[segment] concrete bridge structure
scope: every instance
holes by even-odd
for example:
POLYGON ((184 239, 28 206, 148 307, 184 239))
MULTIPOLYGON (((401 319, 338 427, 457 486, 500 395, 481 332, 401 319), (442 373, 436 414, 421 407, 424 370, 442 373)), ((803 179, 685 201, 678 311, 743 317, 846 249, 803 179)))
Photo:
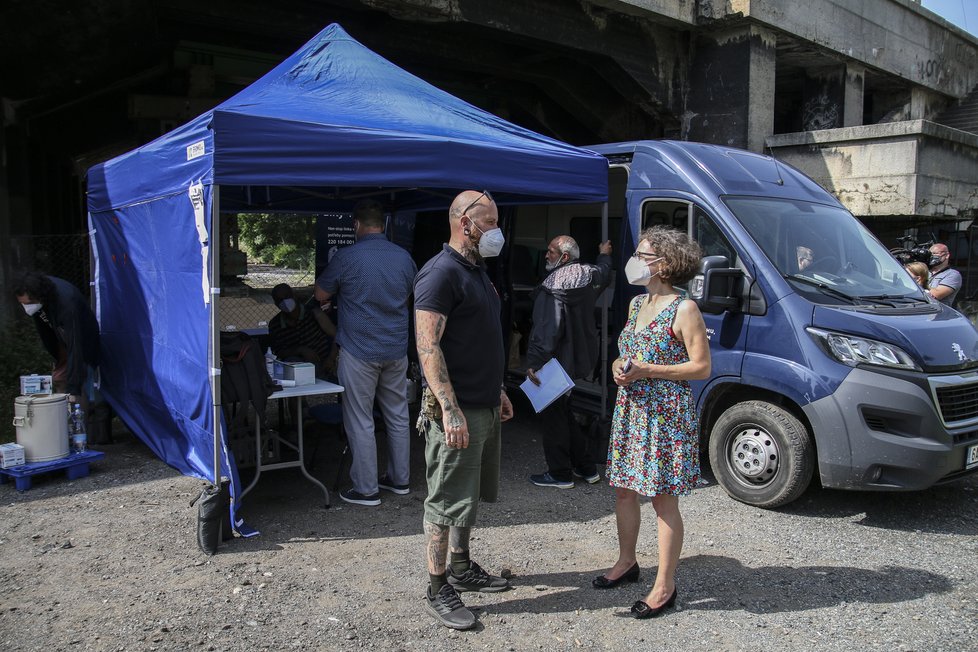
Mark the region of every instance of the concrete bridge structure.
POLYGON ((181 0, 78 0, 67 5, 51 0, 11 0, 0 11, 8 35, 0 43, 0 91, 3 125, 0 137, 0 282, 16 267, 44 263, 36 245, 40 235, 85 232, 84 173, 89 166, 145 143, 222 101, 262 75, 328 23, 338 22, 362 43, 433 84, 512 121, 577 145, 641 138, 675 138, 717 143, 770 153, 812 175, 890 245, 903 233, 950 242, 959 267, 972 264, 972 225, 978 209, 978 40, 910 0, 533 0, 216 0, 204 3, 181 0))

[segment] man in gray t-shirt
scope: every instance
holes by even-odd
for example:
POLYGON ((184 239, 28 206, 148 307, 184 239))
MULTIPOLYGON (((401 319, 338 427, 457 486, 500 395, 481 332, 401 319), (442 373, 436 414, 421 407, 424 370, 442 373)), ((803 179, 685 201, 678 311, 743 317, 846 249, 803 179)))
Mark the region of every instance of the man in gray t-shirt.
POLYGON ((949 249, 944 243, 936 243, 930 247, 931 258, 929 262, 930 274, 928 285, 931 296, 944 304, 952 307, 957 294, 962 284, 962 278, 960 273, 949 266, 949 249))

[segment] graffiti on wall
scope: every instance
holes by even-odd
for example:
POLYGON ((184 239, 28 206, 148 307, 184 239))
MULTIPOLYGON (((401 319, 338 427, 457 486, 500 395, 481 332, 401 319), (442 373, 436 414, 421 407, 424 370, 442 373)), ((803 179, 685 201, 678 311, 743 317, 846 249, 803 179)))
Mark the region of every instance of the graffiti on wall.
POLYGON ((831 100, 826 92, 813 95, 803 103, 802 120, 803 129, 808 131, 834 128, 841 126, 841 111, 837 102, 831 100))

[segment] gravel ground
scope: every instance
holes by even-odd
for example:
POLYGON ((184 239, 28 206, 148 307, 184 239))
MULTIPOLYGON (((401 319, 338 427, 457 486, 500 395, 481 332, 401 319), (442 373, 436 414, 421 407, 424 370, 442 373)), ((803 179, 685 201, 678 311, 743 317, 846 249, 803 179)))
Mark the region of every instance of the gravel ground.
MULTIPOLYGON (((0 487, 0 650, 456 650, 689 649, 712 650, 977 650, 978 632, 978 475, 945 487, 909 494, 863 494, 812 489, 795 503, 777 511, 761 511, 730 500, 712 480, 683 502, 687 538, 678 575, 679 609, 653 621, 630 619, 627 608, 646 593, 656 565, 654 511, 643 503, 644 527, 640 539, 641 582, 605 592, 590 589, 590 579, 611 565, 617 553, 612 492, 604 483, 567 490, 533 487, 525 478, 543 465, 538 433, 528 417, 504 425, 504 467, 500 502, 484 506, 473 539, 473 557, 491 571, 512 570, 515 589, 498 595, 464 594, 481 621, 474 631, 454 632, 434 623, 420 603, 427 576, 422 555, 421 519, 424 490, 420 441, 414 447, 412 495, 386 495, 379 509, 347 505, 334 496, 334 507, 323 509, 321 492, 292 469, 267 473, 246 500, 243 514, 263 535, 228 542, 214 558, 199 553, 194 540, 196 509, 187 505, 203 484, 175 473, 130 435, 105 448, 106 458, 93 465, 91 476, 70 482, 55 473, 21 495, 9 483, 0 487)), ((333 441, 321 447, 315 474, 331 486, 339 450, 333 441)))

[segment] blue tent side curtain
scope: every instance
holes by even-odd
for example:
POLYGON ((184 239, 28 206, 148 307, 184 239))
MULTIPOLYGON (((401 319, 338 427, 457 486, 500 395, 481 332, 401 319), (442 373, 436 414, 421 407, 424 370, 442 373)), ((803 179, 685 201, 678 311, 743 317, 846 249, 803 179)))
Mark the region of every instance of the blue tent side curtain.
POLYGON ((383 193, 405 209, 446 208, 454 194, 463 189, 489 189, 500 203, 606 202, 608 160, 593 152, 573 147, 504 121, 418 79, 368 50, 334 23, 263 77, 214 109, 150 143, 88 170, 88 208, 95 258, 96 307, 102 331, 104 393, 132 429, 164 461, 186 475, 211 480, 230 476, 237 507, 237 471, 223 439, 214 445, 221 416, 209 379, 219 366, 215 311, 206 299, 217 265, 213 216, 219 211, 348 211, 359 196, 383 193))

